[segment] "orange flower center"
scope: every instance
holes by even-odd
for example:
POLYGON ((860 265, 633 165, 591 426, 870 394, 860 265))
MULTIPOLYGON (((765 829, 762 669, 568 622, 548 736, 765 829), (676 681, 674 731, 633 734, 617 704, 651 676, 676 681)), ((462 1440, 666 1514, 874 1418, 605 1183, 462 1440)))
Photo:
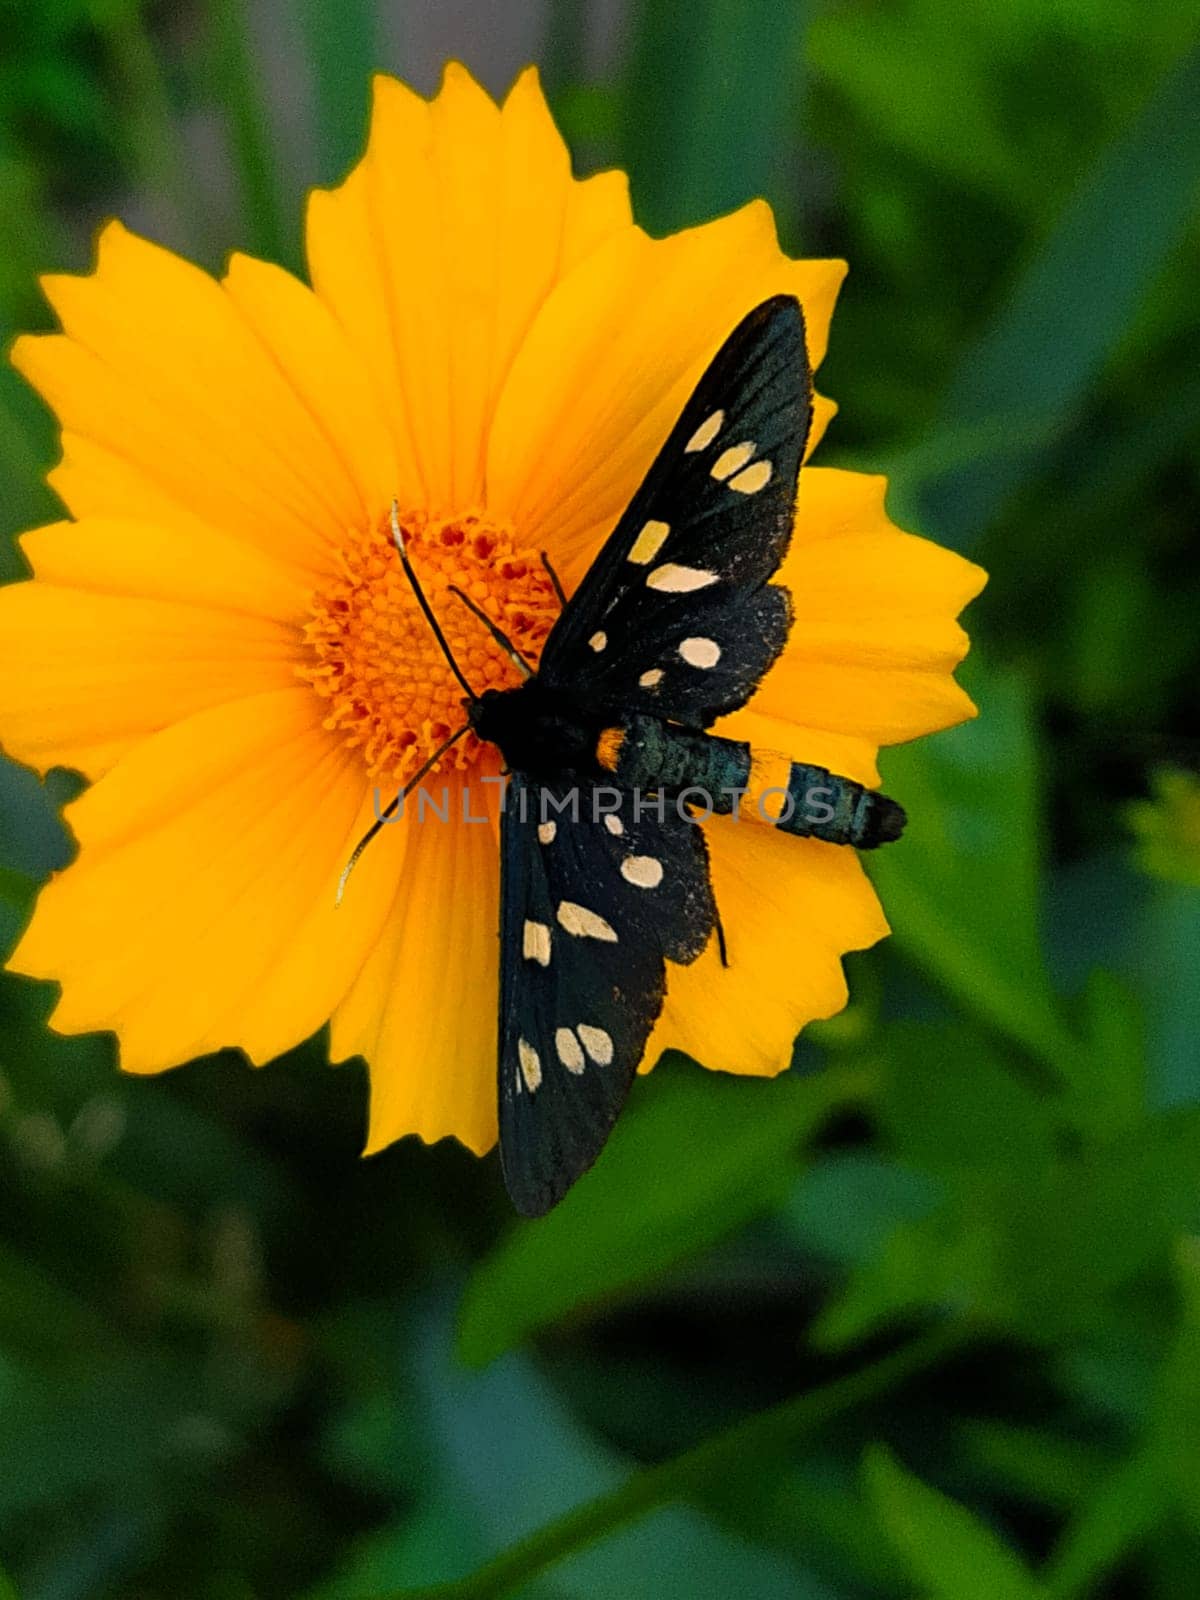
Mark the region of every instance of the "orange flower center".
MULTIPOLYGON (((314 595, 305 634, 313 659, 301 674, 329 704, 324 726, 340 732, 348 745, 360 749, 370 777, 382 784, 403 784, 464 721, 463 692, 414 596, 394 545, 387 513, 373 527, 351 534, 340 554, 340 574, 314 595)), ((410 560, 457 663, 476 694, 520 682, 519 673, 482 624, 449 589, 458 586, 504 632, 524 658, 535 663, 559 609, 551 581, 536 551, 519 548, 512 528, 475 512, 441 519, 411 510, 400 516, 410 560)), ((445 758, 463 769, 477 761, 481 745, 471 733, 445 758)))

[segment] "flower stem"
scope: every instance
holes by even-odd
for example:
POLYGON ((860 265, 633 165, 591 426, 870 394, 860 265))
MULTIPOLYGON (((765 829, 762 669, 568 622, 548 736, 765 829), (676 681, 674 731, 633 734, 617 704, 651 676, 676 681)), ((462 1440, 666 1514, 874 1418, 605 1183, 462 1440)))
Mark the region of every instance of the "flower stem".
POLYGON ((500 1600, 559 1561, 659 1507, 684 1498, 696 1487, 820 1428, 845 1413, 874 1400, 923 1371, 939 1364, 974 1337, 974 1329, 961 1323, 936 1326, 865 1367, 753 1415, 671 1459, 634 1474, 620 1486, 571 1510, 525 1537, 467 1577, 431 1587, 392 1592, 376 1600, 500 1600))

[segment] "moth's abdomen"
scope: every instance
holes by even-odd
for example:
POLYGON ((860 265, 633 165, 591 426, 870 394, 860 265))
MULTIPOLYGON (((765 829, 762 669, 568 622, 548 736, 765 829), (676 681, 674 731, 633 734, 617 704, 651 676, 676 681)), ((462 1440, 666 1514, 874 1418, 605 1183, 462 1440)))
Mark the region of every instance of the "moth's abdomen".
POLYGON ((787 833, 870 850, 899 838, 907 821, 903 809, 889 797, 817 765, 789 761, 785 756, 765 755, 754 759, 744 807, 751 807, 759 817, 787 833))
POLYGON ((768 752, 753 753, 749 744, 683 729, 654 717, 636 715, 600 734, 596 760, 625 789, 647 793, 663 792, 687 799, 700 813, 728 814, 736 809, 740 820, 764 822, 791 834, 869 850, 899 838, 906 821, 902 808, 888 797, 821 767, 768 752))
POLYGON ((738 795, 747 791, 753 761, 749 744, 694 732, 652 717, 634 714, 621 725, 602 732, 596 754, 600 766, 613 774, 618 784, 627 789, 647 793, 662 791, 677 795, 698 791, 693 797, 702 808, 725 814, 733 810, 738 795))

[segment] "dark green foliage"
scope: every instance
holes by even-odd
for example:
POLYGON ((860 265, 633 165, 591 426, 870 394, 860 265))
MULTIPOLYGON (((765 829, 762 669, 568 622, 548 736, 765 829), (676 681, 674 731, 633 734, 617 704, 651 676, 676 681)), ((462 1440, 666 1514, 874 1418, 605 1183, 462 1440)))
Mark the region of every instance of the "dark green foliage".
MULTIPOLYGON (((820 387, 842 405, 820 459, 891 473, 894 515, 980 558, 993 580, 970 614, 977 722, 883 758, 885 786, 909 811, 908 832, 871 861, 896 936, 850 966, 852 1007, 811 1034, 791 1073, 770 1084, 711 1077, 675 1060, 639 1086, 602 1162, 544 1223, 513 1222, 494 1161, 407 1144, 361 1164, 364 1074, 327 1069, 320 1039, 258 1073, 220 1056, 152 1081, 117 1076, 110 1041, 52 1036, 45 987, 0 979, 0 1600, 380 1600, 428 1584, 444 1595, 890 1600, 1188 1600, 1200 1565, 1200 803, 1197 799, 1200 426, 1195 15, 1175 0, 1123 3, 639 0, 600 77, 592 7, 560 0, 549 9, 548 80, 582 166, 627 162, 641 218, 655 231, 687 224, 766 191, 790 246, 852 263, 820 387)), ((94 225, 118 210, 213 266, 235 245, 295 256, 302 189, 335 178, 360 139, 370 65, 424 71, 422 8, 312 0, 187 6, 0 0, 0 341, 44 321, 35 272, 84 266, 94 225)), ((68 788, 0 769, 0 942, 12 944, 38 881, 69 856, 53 810, 68 788)), ((57 513, 39 477, 55 451, 47 419, 12 374, 0 373, 0 572, 23 570, 7 535, 57 513)), ((496 87, 503 10, 479 3, 465 32, 438 35, 496 87)))

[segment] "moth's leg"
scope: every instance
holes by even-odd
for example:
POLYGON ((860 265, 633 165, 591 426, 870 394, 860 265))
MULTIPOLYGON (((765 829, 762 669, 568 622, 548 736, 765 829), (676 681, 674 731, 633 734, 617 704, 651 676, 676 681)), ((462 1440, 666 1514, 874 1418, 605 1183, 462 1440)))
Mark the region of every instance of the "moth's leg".
POLYGON ((723 967, 729 968, 731 964, 728 958, 727 946, 724 928, 719 909, 716 904, 714 895, 714 904, 715 926, 721 963, 723 967))
POLYGON ((545 551, 540 553, 540 559, 549 577, 560 605, 564 609, 567 603, 566 596, 558 576, 545 551))

